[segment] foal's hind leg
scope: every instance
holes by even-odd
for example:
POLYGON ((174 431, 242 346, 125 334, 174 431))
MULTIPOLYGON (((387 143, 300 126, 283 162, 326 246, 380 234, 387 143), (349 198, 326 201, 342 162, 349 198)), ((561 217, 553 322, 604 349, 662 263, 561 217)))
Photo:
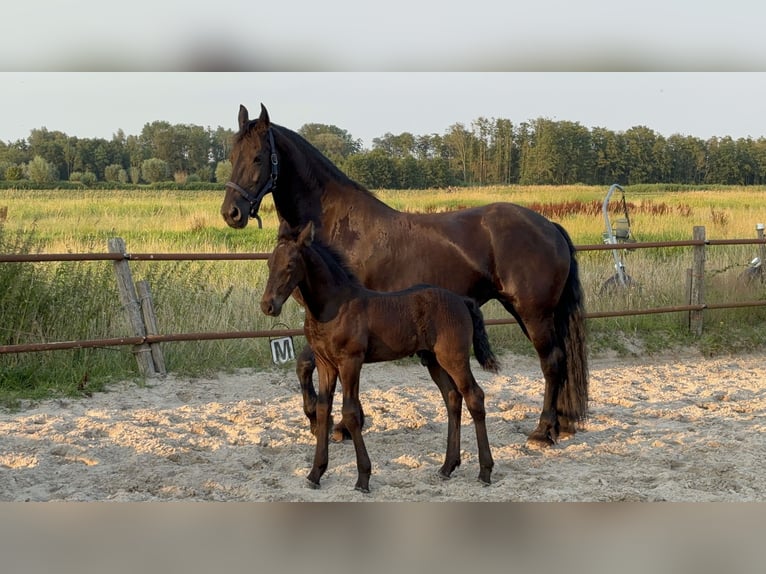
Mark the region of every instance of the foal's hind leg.
POLYGON ((489 485, 491 481, 490 477, 494 464, 489 443, 486 425, 486 413, 484 401, 485 396, 483 391, 476 381, 471 371, 467 357, 465 363, 453 371, 453 379, 458 390, 462 396, 473 419, 477 441, 480 470, 478 478, 482 483, 489 485))
POLYGON ((309 485, 313 488, 319 488, 320 479, 327 469, 329 457, 328 452, 329 447, 328 440, 331 412, 334 395, 338 374, 336 369, 331 365, 323 363, 319 370, 319 392, 317 397, 316 408, 317 421, 316 444, 313 466, 307 478, 309 485))
POLYGON ((316 365, 313 351, 309 345, 306 345, 298 356, 296 363, 296 373, 298 377, 303 399, 303 409, 305 414, 309 421, 312 434, 316 435, 317 429, 317 417, 316 413, 317 395, 313 383, 313 375, 316 365))
POLYGON ((358 476, 355 489, 362 492, 369 493, 369 482, 371 474, 371 462, 361 433, 362 415, 361 403, 359 399, 359 383, 362 364, 362 357, 357 360, 351 359, 340 367, 340 376, 343 395, 342 420, 344 426, 350 434, 355 448, 358 476))
POLYGON ((447 410, 448 424, 447 445, 444 463, 438 474, 445 479, 450 478, 451 474, 460 464, 460 429, 462 409, 462 397, 454 382, 433 356, 423 354, 420 359, 427 367, 431 377, 438 387, 442 395, 447 410))

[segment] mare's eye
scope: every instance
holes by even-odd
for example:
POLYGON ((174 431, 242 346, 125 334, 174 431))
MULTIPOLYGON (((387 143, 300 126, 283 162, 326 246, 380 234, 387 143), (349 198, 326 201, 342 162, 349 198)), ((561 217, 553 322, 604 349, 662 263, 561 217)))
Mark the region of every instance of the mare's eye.
POLYGON ((261 160, 262 161, 260 156, 256 156, 254 159, 254 163, 258 165, 261 164, 261 160))

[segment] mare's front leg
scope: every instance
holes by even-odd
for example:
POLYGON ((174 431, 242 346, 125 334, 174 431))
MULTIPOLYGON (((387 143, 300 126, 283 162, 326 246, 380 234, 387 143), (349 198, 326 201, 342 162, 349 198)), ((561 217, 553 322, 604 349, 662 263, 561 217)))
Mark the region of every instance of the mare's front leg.
POLYGON ((349 433, 354 444, 357 462, 358 476, 355 489, 362 492, 369 493, 369 482, 371 474, 371 462, 362 435, 363 414, 359 394, 360 371, 363 363, 362 357, 349 359, 341 366, 340 374, 343 397, 342 414, 343 412, 342 424, 349 433))
POLYGON ((452 473, 460 464, 460 429, 462 409, 462 398, 454 382, 433 356, 429 354, 428 356, 422 355, 421 360, 427 367, 431 377, 438 387, 442 395, 447 410, 448 422, 447 445, 444 463, 438 474, 445 479, 449 479, 452 473))
POLYGON ((313 351, 309 345, 306 345, 298 356, 296 363, 296 372, 299 382, 303 399, 303 410, 310 423, 310 427, 312 434, 316 435, 317 429, 317 417, 316 413, 317 395, 314 388, 313 381, 313 375, 316 365, 313 351))
POLYGON ((338 373, 334 366, 328 365, 323 361, 318 364, 319 382, 319 390, 316 403, 316 447, 313 465, 307 479, 311 488, 319 488, 320 479, 328 467, 328 451, 330 419, 332 405, 338 373))

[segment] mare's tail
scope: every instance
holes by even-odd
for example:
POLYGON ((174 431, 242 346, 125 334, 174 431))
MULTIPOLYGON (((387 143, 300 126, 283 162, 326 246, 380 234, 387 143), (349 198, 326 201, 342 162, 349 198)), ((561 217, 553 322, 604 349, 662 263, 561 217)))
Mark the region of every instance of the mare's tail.
POLYGON ((473 326, 473 346, 475 356, 479 363, 485 370, 496 373, 499 371, 499 363, 491 348, 480 308, 473 299, 467 298, 463 299, 471 315, 473 326))
POLYGON ((579 276, 579 269, 574 246, 566 230, 562 226, 553 223, 566 240, 569 247, 571 260, 569 274, 561 297, 554 312, 556 333, 561 346, 565 350, 567 374, 563 389, 559 389, 557 411, 574 422, 583 421, 587 416, 589 393, 586 332, 584 310, 584 296, 579 276))

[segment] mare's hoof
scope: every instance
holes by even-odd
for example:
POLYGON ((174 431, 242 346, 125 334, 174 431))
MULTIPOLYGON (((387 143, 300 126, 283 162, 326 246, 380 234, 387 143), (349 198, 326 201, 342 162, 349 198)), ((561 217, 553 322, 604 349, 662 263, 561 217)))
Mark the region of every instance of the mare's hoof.
POLYGON ((440 469, 437 474, 440 479, 446 481, 451 479, 451 473, 448 473, 440 469))
POLYGON ((370 491, 369 487, 361 486, 357 485, 356 487, 355 485, 355 490, 369 495, 370 491))
POLYGON ((319 482, 314 482, 310 479, 306 479, 306 486, 311 489, 316 490, 320 488, 320 486, 319 482))
POLYGON ((577 424, 573 421, 562 416, 559 420, 559 438, 570 437, 577 433, 577 424))
POLYGON ((539 427, 528 436, 527 444, 532 447, 545 448, 555 445, 557 441, 552 429, 540 429, 539 427))

